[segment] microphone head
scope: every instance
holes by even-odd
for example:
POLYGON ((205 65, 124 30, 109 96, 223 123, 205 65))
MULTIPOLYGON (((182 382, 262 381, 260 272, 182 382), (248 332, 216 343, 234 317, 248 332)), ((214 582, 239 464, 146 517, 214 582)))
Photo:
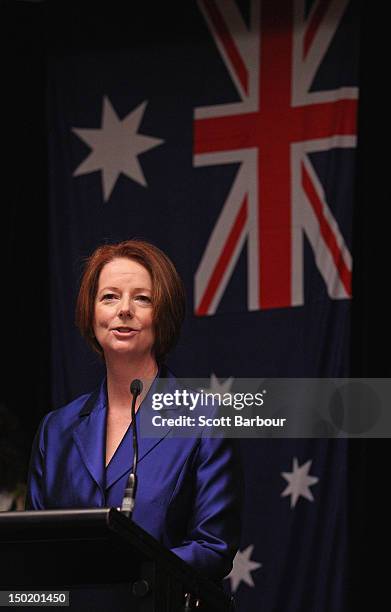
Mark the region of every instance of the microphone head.
POLYGON ((137 396, 140 395, 143 389, 143 385, 140 379, 134 379, 131 383, 130 387, 130 391, 133 396, 137 396))

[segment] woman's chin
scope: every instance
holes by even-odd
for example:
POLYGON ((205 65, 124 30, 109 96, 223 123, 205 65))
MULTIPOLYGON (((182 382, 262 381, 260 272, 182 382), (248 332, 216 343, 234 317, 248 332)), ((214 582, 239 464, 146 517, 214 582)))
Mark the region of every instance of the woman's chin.
POLYGON ((119 357, 121 356, 125 359, 129 358, 134 359, 144 360, 146 356, 151 354, 147 349, 143 349, 140 347, 136 346, 132 343, 119 341, 109 346, 104 348, 104 353, 106 357, 119 357))

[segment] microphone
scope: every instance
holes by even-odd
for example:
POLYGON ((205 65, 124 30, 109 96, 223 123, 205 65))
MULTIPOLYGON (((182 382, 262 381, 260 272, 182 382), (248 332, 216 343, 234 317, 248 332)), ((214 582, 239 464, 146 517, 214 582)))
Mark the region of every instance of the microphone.
POLYGON ((135 408, 137 397, 142 393, 143 385, 140 379, 135 379, 131 382, 130 391, 132 395, 131 415, 132 423, 131 421, 133 437, 133 467, 129 474, 129 475, 121 507, 121 512, 130 518, 134 509, 137 484, 137 473, 136 475, 138 456, 138 443, 135 408))
POLYGON ((141 394, 143 387, 142 381, 138 379, 134 379, 131 384, 130 386, 130 390, 132 395, 136 395, 136 397, 140 394, 141 394))

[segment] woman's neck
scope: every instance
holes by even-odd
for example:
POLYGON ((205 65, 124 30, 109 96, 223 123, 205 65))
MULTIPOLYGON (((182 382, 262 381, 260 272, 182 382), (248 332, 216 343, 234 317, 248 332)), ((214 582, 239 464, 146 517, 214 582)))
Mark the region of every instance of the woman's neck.
POLYGON ((141 379, 143 383, 143 390, 137 401, 136 410, 147 393, 158 371, 158 367, 154 358, 149 354, 145 359, 136 361, 124 362, 123 358, 119 359, 114 359, 106 356, 107 384, 107 388, 109 411, 129 410, 130 405, 132 398, 130 391, 130 384, 135 379, 141 379))

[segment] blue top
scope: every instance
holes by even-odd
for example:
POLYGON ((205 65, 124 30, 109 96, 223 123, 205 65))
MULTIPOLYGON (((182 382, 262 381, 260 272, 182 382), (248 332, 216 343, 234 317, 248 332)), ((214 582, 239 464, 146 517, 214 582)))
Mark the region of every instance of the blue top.
MULTIPOLYGON (((138 486, 132 520, 196 569, 217 581, 229 573, 239 544, 241 512, 241 478, 239 458, 232 440, 206 437, 205 431, 200 430, 192 437, 172 438, 173 430, 163 426, 155 438, 139 437, 138 486)), ((29 472, 26 509, 34 509, 120 507, 128 475, 132 466, 132 436, 129 428, 107 467, 105 463, 107 392, 105 379, 97 391, 79 397, 64 407, 47 414, 42 421, 34 440, 29 472)), ((155 391, 171 393, 180 386, 168 369, 162 368, 136 414, 136 423, 152 414, 151 396, 155 391)), ((175 417, 182 411, 174 406, 159 413, 163 416, 175 417)))

